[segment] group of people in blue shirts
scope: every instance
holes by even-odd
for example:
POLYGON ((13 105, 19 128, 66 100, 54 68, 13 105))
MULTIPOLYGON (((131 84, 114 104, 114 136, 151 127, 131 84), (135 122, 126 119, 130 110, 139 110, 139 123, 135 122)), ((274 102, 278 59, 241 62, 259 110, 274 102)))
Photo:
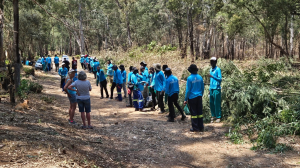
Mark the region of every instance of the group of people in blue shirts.
MULTIPOLYGON (((182 115, 181 120, 185 120, 186 117, 182 109, 178 103, 179 91, 179 81, 177 77, 172 74, 172 70, 166 65, 155 64, 148 69, 146 62, 141 62, 139 69, 132 66, 129 67, 129 71, 128 75, 123 64, 119 66, 111 64, 111 61, 107 61, 106 74, 101 66, 97 64, 97 87, 100 82, 101 92, 101 99, 103 99, 103 89, 106 93, 106 98, 113 99, 113 92, 116 87, 118 96, 115 98, 119 101, 122 101, 122 89, 124 92, 124 98, 126 98, 128 93, 129 103, 126 107, 134 107, 136 111, 146 112, 145 107, 149 107, 148 101, 152 101, 152 105, 151 110, 154 111, 157 104, 161 114, 166 112, 164 105, 166 98, 169 109, 168 122, 175 122, 175 112, 174 105, 182 115), (107 83, 111 83, 111 91, 109 96, 107 88, 107 83)), ((192 74, 187 78, 186 87, 186 91, 184 103, 189 109, 191 115, 192 127, 190 131, 196 132, 204 130, 203 117, 202 108, 203 110, 202 97, 204 94, 204 85, 203 78, 198 73, 198 67, 193 63, 187 70, 192 74)), ((208 76, 210 77, 210 92, 209 90, 211 114, 211 122, 220 122, 221 116, 221 85, 222 77, 220 68, 216 66, 217 62, 217 57, 212 57, 210 61, 212 67, 208 76)))
MULTIPOLYGON (((107 98, 114 99, 113 94, 114 89, 117 88, 117 95, 116 100, 121 101, 123 100, 122 93, 123 90, 125 99, 128 94, 129 102, 128 107, 134 107, 136 111, 146 112, 145 108, 151 106, 151 110, 154 111, 157 104, 161 114, 166 112, 164 103, 167 102, 169 108, 168 121, 170 122, 174 122, 176 117, 174 106, 176 107, 181 114, 181 120, 185 120, 186 117, 182 109, 178 103, 179 93, 179 81, 177 77, 172 74, 172 70, 166 65, 155 64, 148 69, 147 65, 144 61, 140 63, 140 69, 130 66, 128 75, 123 64, 119 66, 111 64, 111 60, 107 61, 106 73, 96 58, 92 58, 87 55, 81 57, 80 62, 83 69, 87 69, 95 74, 96 82, 97 87, 100 83, 101 100, 104 98, 103 90, 104 90, 107 98), (107 87, 109 82, 111 85, 110 96, 107 87)), ((203 117, 202 108, 203 110, 202 97, 204 94, 204 85, 203 78, 198 73, 197 65, 193 64, 188 67, 188 71, 192 74, 187 78, 185 98, 183 103, 187 106, 191 114, 192 127, 190 131, 195 132, 204 131, 203 117)), ((212 67, 208 76, 210 77, 210 92, 209 90, 211 114, 211 122, 220 122, 221 116, 221 85, 222 77, 220 68, 216 66, 217 62, 217 57, 212 57, 210 61, 212 67)), ((67 75, 67 71, 63 64, 59 71, 60 76, 67 75)))

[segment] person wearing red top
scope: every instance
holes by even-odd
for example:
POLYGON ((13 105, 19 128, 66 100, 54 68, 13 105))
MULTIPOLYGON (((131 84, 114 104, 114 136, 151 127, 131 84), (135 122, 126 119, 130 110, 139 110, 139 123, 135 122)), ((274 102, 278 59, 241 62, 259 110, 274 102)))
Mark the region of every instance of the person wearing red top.
POLYGON ((77 60, 75 60, 75 57, 72 57, 72 69, 76 69, 75 68, 77 69, 77 60))

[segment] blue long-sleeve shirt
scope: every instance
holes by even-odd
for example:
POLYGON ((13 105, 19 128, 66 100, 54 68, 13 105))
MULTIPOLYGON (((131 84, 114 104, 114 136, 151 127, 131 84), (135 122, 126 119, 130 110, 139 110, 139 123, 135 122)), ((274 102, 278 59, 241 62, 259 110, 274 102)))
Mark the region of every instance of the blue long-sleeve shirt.
POLYGON ((203 78, 198 74, 191 74, 187 79, 186 88, 185 101, 189 100, 187 99, 192 99, 198 97, 198 96, 202 96, 204 92, 204 85, 203 78))
POLYGON ((97 71, 97 67, 101 64, 97 61, 93 63, 93 71, 96 72, 97 71))
POLYGON ((131 81, 131 77, 133 73, 132 71, 128 73, 128 77, 127 82, 130 82, 131 81))
POLYGON ((51 64, 52 60, 51 57, 47 57, 46 60, 48 64, 51 64))
POLYGON ((154 86, 154 90, 159 91, 163 91, 165 87, 165 80, 166 80, 163 72, 161 71, 157 72, 154 74, 154 77, 152 81, 151 86, 154 86))
POLYGON ((41 63, 44 64, 45 64, 45 59, 43 58, 41 58, 41 63))
POLYGON ((68 69, 66 67, 64 68, 61 67, 58 71, 58 74, 63 77, 66 77, 68 72, 68 69))
POLYGON ((120 70, 118 68, 116 71, 115 69, 114 78, 115 79, 113 79, 116 84, 123 84, 123 78, 120 70))
POLYGON ((179 93, 179 85, 178 78, 176 76, 170 75, 166 80, 165 92, 169 97, 176 93, 179 93))
POLYGON ((90 62, 90 60, 87 56, 85 60, 88 65, 90 62))
POLYGON ((143 75, 142 81, 148 82, 143 85, 147 85, 149 82, 149 74, 147 70, 145 69, 143 73, 142 71, 142 77, 143 75))
POLYGON ((114 75, 113 68, 112 70, 113 64, 108 64, 107 67, 107 75, 112 76, 114 75))
POLYGON ((97 73, 97 82, 101 82, 105 80, 106 80, 105 75, 103 69, 100 69, 97 73))
POLYGON ((143 83, 142 85, 139 75, 138 77, 139 74, 132 74, 131 77, 131 81, 135 86, 134 85, 134 90, 138 90, 143 91, 144 89, 143 83))
POLYGON ((221 69, 220 68, 216 66, 215 68, 211 68, 210 71, 210 75, 214 76, 210 78, 210 88, 208 89, 221 89, 221 85, 222 79, 221 69))
POLYGON ((123 83, 126 83, 126 77, 127 73, 126 70, 125 70, 121 71, 121 72, 123 79, 123 83))
POLYGON ((81 57, 80 62, 80 63, 84 63, 84 57, 81 57))
POLYGON ((55 64, 59 64, 59 57, 55 56, 57 57, 54 57, 54 62, 55 64))

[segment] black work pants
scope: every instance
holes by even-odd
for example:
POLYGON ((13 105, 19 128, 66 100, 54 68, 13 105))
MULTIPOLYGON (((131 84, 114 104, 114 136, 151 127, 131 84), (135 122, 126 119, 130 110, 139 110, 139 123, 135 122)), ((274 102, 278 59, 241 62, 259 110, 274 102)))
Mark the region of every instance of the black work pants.
POLYGON ((101 96, 103 99, 103 89, 104 89, 106 93, 106 97, 108 98, 109 96, 107 88, 107 81, 105 80, 101 82, 100 83, 101 96))
POLYGON ((84 69, 84 64, 82 62, 81 65, 82 69, 84 69))
POLYGON ((156 91, 158 102, 158 107, 160 108, 161 112, 165 112, 164 105, 164 98, 163 100, 164 96, 164 92, 163 94, 161 91, 156 91))
POLYGON ((203 107, 202 100, 202 96, 198 96, 198 97, 192 99, 188 99, 189 110, 190 110, 191 115, 191 119, 192 127, 194 131, 199 131, 204 129, 203 120, 203 111, 202 113, 203 107))
POLYGON ((182 108, 179 106, 178 101, 178 93, 174 93, 173 95, 168 97, 168 101, 169 113, 170 118, 173 119, 176 117, 175 115, 174 104, 176 107, 180 112, 183 117, 184 115, 182 108))
POLYGON ((95 80, 97 76, 97 71, 93 71, 94 76, 95 80))
POLYGON ((113 92, 116 86, 116 84, 117 83, 113 82, 111 88, 111 100, 113 97, 113 92))
POLYGON ((156 96, 155 92, 153 88, 150 88, 150 90, 152 98, 152 106, 154 110, 156 105, 157 104, 156 101, 156 96))

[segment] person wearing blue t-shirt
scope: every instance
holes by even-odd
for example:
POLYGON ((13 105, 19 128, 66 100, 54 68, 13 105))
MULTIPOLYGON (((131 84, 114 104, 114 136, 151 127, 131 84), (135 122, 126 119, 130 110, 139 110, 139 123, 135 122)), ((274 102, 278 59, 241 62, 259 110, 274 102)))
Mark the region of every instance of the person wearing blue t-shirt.
POLYGON ((182 116, 181 120, 183 121, 186 117, 184 114, 182 109, 178 103, 179 86, 179 82, 177 77, 173 75, 172 76, 172 72, 170 68, 166 68, 165 70, 165 74, 167 78, 166 81, 165 92, 167 96, 168 94, 168 101, 169 113, 169 117, 168 122, 174 122, 175 115, 174 104, 178 110, 181 114, 182 116))
POLYGON ((145 68, 145 70, 149 71, 149 69, 147 67, 147 63, 144 61, 143 61, 139 64, 145 68))
POLYGON ((149 75, 148 70, 144 69, 146 68, 142 66, 140 67, 142 78, 143 83, 144 81, 144 88, 142 93, 144 98, 144 103, 146 106, 147 100, 147 98, 149 94, 148 85, 149 87, 149 75))
POLYGON ((210 107, 211 113, 212 119, 211 117, 211 122, 214 122, 214 119, 216 119, 215 123, 219 123, 221 118, 221 86, 222 78, 221 69, 215 65, 217 65, 217 59, 216 57, 212 57, 210 61, 212 67, 210 70, 210 74, 208 75, 210 78, 210 85, 209 89, 210 93, 210 107))
MULTIPOLYGON (((132 98, 132 96, 133 88, 129 88, 128 86, 128 90, 127 94, 128 92, 129 104, 125 106, 127 107, 133 107, 132 98)), ((127 82, 129 86, 129 82, 131 84, 132 83, 131 80, 131 76, 133 75, 133 71, 134 67, 132 66, 130 66, 129 69, 130 72, 128 74, 127 82)))
MULTIPOLYGON (((156 100, 156 95, 155 91, 153 87, 150 87, 149 90, 151 94, 152 98, 152 106, 151 110, 154 111, 155 111, 155 106, 157 105, 156 100)), ((153 67, 150 67, 149 74, 149 84, 148 82, 149 86, 150 86, 152 82, 154 77, 155 71, 153 67)))
POLYGON ((113 67, 114 72, 115 70, 114 76, 114 80, 116 84, 118 97, 118 101, 122 101, 122 97, 121 90, 122 90, 123 78, 121 72, 115 64, 113 67))
MULTIPOLYGON (((66 82, 66 86, 65 84, 64 89, 68 96, 70 102, 69 115, 70 118, 68 120, 70 124, 75 124, 77 123, 73 120, 75 113, 77 102, 77 92, 69 89, 67 88, 74 82, 76 81, 73 80, 75 76, 75 74, 77 71, 73 69, 71 69, 68 73, 68 77, 66 82)), ((75 89, 74 86, 73 89, 75 89)))
POLYGON ((97 68, 97 81, 96 85, 98 86, 99 82, 100 84, 101 95, 100 99, 103 99, 103 89, 105 90, 106 94, 106 98, 109 98, 109 96, 107 88, 107 81, 105 77, 105 73, 104 72, 102 68, 101 70, 100 64, 97 68))
POLYGON ((125 69, 124 65, 120 65, 119 68, 120 68, 123 79, 123 80, 122 88, 124 93, 124 98, 128 97, 127 96, 127 93, 126 80, 127 73, 125 69))
POLYGON ((198 73, 197 75, 198 70, 197 66, 193 63, 188 69, 188 70, 191 74, 187 79, 186 87, 186 91, 184 104, 188 103, 190 112, 191 112, 191 116, 192 128, 189 130, 192 132, 204 131, 203 118, 203 114, 202 109, 203 111, 202 97, 204 93, 204 84, 203 79, 198 73))
POLYGON ((82 69, 84 69, 84 56, 81 56, 80 61, 82 69))
POLYGON ((144 108, 144 104, 143 100, 144 102, 143 96, 140 89, 143 89, 143 85, 142 80, 141 82, 138 75, 138 69, 136 68, 133 69, 133 74, 131 76, 131 81, 133 85, 134 83, 133 96, 133 102, 135 109, 135 111, 138 111, 145 112, 144 108))
POLYGON ((107 66, 106 71, 107 69, 107 75, 109 83, 112 84, 113 82, 113 77, 114 73, 113 69, 113 65, 109 59, 107 62, 107 66))
POLYGON ((164 108, 164 102, 163 98, 164 96, 165 80, 165 76, 163 72, 161 70, 161 65, 159 64, 155 64, 155 71, 156 71, 152 82, 150 87, 153 87, 156 92, 157 97, 158 101, 158 105, 160 109, 160 111, 159 113, 161 114, 165 112, 166 112, 164 108))
POLYGON ((62 67, 58 70, 58 73, 61 77, 61 86, 63 92, 64 90, 65 81, 68 71, 69 70, 65 67, 65 63, 62 63, 62 67))
POLYGON ((52 60, 49 54, 47 58, 46 57, 47 67, 47 71, 51 71, 51 66, 52 60))
POLYGON ((55 68, 56 68, 55 71, 58 72, 59 66, 59 58, 56 54, 54 58, 55 68))

